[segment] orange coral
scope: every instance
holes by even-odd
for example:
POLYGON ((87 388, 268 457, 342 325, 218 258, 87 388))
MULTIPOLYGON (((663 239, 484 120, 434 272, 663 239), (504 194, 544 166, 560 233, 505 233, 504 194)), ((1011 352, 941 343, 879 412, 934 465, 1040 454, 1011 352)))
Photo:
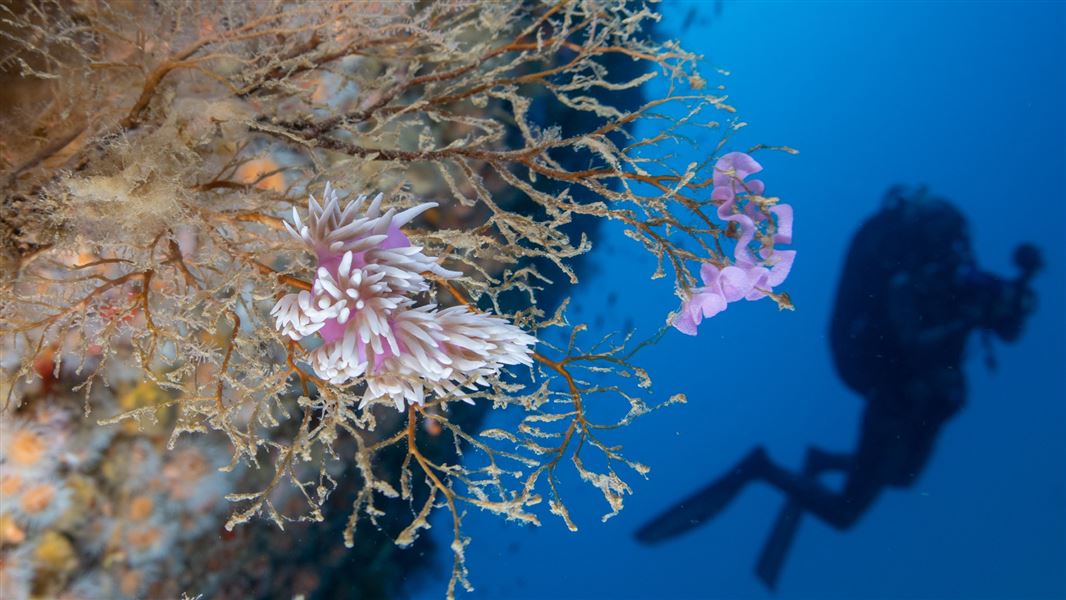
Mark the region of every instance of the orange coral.
POLYGON ((56 489, 51 483, 42 483, 29 488, 21 498, 20 507, 27 513, 34 514, 42 512, 48 508, 56 494, 56 489))
POLYGON ((25 533, 15 522, 9 515, 0 515, 0 544, 21 544, 25 539, 25 533))
POLYGON ((0 480, 0 495, 6 496, 10 497, 19 492, 23 486, 23 479, 17 475, 5 475, 0 480))
POLYGON ((127 539, 131 546, 140 549, 148 548, 159 540, 163 536, 162 532, 157 527, 147 527, 142 529, 132 530, 127 534, 127 539))
POLYGON ((124 596, 130 597, 135 596, 142 586, 143 582, 143 578, 140 572, 135 570, 130 570, 121 574, 119 585, 121 591, 124 596))
POLYGON ((285 191, 286 187, 283 175, 278 171, 279 165, 269 158, 251 160, 242 164, 236 171, 235 178, 240 182, 252 184, 258 189, 272 191, 281 193, 285 191))
POLYGON ((142 521, 150 516, 154 508, 154 504, 151 498, 146 495, 141 495, 134 498, 130 504, 129 510, 129 514, 132 520, 137 521, 142 521))
POLYGON ((11 459, 17 463, 25 466, 36 464, 43 456, 47 446, 42 436, 33 431, 23 429, 18 431, 13 435, 13 439, 9 450, 11 459))

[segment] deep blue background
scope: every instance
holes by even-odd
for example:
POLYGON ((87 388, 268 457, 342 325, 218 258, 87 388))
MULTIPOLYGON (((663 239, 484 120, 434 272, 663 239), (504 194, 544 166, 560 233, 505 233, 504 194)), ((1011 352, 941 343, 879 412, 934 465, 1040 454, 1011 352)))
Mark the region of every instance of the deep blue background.
MULTIPOLYGON (((1041 305, 1018 345, 998 345, 999 371, 986 371, 976 342, 966 367, 970 405, 944 429, 930 465, 913 489, 885 493, 854 530, 839 534, 812 518, 805 520, 780 583, 779 598, 1066 598, 1066 253, 1063 249, 1066 189, 1066 5, 1054 2, 796 2, 688 3, 666 1, 662 35, 680 38, 687 49, 706 55, 705 77, 718 84, 714 66, 733 73, 723 81, 740 116, 751 124, 731 147, 742 150, 757 142, 795 146, 802 154, 759 153, 769 192, 795 205, 797 264, 787 284, 798 311, 780 313, 770 301, 736 304, 703 325, 696 339, 673 332, 638 360, 652 372, 658 399, 683 390, 691 401, 648 416, 611 438, 653 469, 648 481, 629 473, 634 492, 621 516, 600 524, 606 508, 596 491, 565 477, 563 492, 582 531, 572 534, 550 514, 541 528, 521 527, 475 511, 466 518, 474 598, 768 598, 751 570, 782 499, 766 486, 752 486, 721 518, 671 543, 649 549, 635 544, 631 534, 642 522, 727 469, 754 444, 765 444, 776 459, 795 468, 809 443, 846 451, 855 443, 861 400, 837 381, 825 336, 846 245, 862 220, 874 212, 886 187, 894 183, 923 183, 954 202, 969 216, 977 259, 987 269, 1011 276, 1010 251, 1022 240, 1042 246, 1048 267, 1035 282, 1041 305), (693 5, 701 16, 685 32, 680 27, 693 5)), ((594 252, 597 270, 577 292, 573 323, 604 315, 607 329, 620 329, 630 317, 642 333, 653 333, 677 303, 667 280, 648 281, 653 263, 635 244, 611 229, 594 252), (615 307, 606 303, 611 291, 620 297, 615 307)), ((435 527, 446 566, 449 525, 438 520, 435 527)), ((441 597, 442 579, 419 591, 421 597, 441 597)))

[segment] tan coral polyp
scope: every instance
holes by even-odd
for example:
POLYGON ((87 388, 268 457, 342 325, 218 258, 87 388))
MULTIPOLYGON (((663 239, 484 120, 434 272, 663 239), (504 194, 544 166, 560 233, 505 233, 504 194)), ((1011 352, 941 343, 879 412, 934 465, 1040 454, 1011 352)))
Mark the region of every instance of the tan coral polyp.
POLYGON ((151 498, 145 495, 134 497, 130 504, 129 513, 132 520, 137 521, 141 521, 150 516, 154 507, 154 503, 151 498))
POLYGON ((0 495, 7 497, 10 497, 19 492, 23 486, 23 479, 17 475, 5 475, 0 480, 0 495))
POLYGON ((16 432, 13 437, 12 443, 9 451, 11 459, 18 464, 27 466, 35 464, 40 461, 47 447, 44 440, 38 434, 32 431, 22 430, 16 432))
POLYGON ((54 498, 56 493, 55 487, 48 483, 41 483, 30 488, 24 493, 21 499, 20 506, 26 513, 35 514, 46 510, 54 498))

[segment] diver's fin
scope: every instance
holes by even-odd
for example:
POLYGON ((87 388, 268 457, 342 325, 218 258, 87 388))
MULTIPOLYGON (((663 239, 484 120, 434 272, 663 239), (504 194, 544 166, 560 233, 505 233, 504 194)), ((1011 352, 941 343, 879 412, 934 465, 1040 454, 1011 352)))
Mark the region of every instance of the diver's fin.
POLYGON ((727 475, 712 483, 700 491, 679 503, 640 528, 635 534, 637 541, 646 544, 652 544, 661 542, 696 528, 704 522, 713 518, 727 506, 740 490, 745 481, 734 472, 727 475))
POLYGON ((780 512, 771 533, 763 547, 756 568, 756 576, 771 590, 775 589, 783 565, 799 527, 804 510, 796 502, 788 501, 780 512))

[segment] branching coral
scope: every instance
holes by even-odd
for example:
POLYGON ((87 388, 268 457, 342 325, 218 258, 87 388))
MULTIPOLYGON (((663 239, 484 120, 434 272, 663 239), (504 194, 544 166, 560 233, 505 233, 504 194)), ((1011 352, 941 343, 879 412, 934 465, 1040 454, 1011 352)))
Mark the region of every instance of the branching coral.
MULTIPOLYGON (((615 336, 579 351, 579 333, 546 298, 579 279, 574 261, 592 247, 575 222, 614 220, 659 260, 653 278, 672 273, 678 295, 689 298, 696 283, 690 265, 726 265, 729 243, 761 257, 752 268, 781 257, 770 239, 739 232, 711 168, 738 122, 714 120, 733 113, 724 95, 703 93, 696 57, 647 33, 654 11, 626 1, 571 0, 549 3, 248 3, 220 1, 204 3, 33 3, 23 14, 0 6, 6 20, 4 68, 40 84, 48 103, 26 102, 3 118, 1 226, 3 231, 2 333, 16 360, 5 360, 4 405, 14 411, 42 354, 55 356, 56 372, 69 364, 91 409, 93 388, 115 363, 142 370, 144 380, 169 394, 161 403, 103 414, 104 423, 151 422, 158 410, 174 408, 173 445, 184 435, 221 431, 233 446, 229 469, 246 464, 260 477, 252 490, 227 496, 239 505, 227 528, 261 515, 278 524, 325 520, 325 503, 340 486, 337 464, 356 489, 344 541, 354 546, 359 524, 388 529, 392 520, 409 519, 393 536, 401 546, 413 543, 438 507, 452 516, 455 560, 449 593, 467 582, 461 521, 465 503, 523 522, 537 522, 540 502, 575 530, 554 473, 566 458, 617 514, 629 488, 615 468, 622 463, 644 476, 648 468, 622 457, 607 436, 653 408, 639 396, 651 382, 631 361, 642 345, 615 336), (515 430, 468 431, 456 417, 455 400, 522 409, 525 417, 515 430), (681 170, 671 167, 669 148, 695 127, 721 127, 721 143, 681 170), (380 189, 384 195, 345 204, 331 187, 303 218, 295 208, 328 180, 345 190, 380 189), (655 77, 670 82, 666 95, 626 110, 619 99, 655 77), (586 410, 592 402, 622 406, 623 417, 600 423, 586 410), (550 327, 570 328, 570 344, 556 349, 543 340, 550 327), (500 379, 502 365, 526 365, 521 382, 500 379), (566 112, 577 127, 557 127, 543 116, 566 112), (638 67, 623 75, 605 66, 618 58, 638 67), (665 123, 661 128, 634 137, 636 123, 665 123), (663 121, 663 108, 683 116, 663 121)), ((766 202, 749 219, 776 213, 778 235, 784 235, 786 215, 766 202)))

